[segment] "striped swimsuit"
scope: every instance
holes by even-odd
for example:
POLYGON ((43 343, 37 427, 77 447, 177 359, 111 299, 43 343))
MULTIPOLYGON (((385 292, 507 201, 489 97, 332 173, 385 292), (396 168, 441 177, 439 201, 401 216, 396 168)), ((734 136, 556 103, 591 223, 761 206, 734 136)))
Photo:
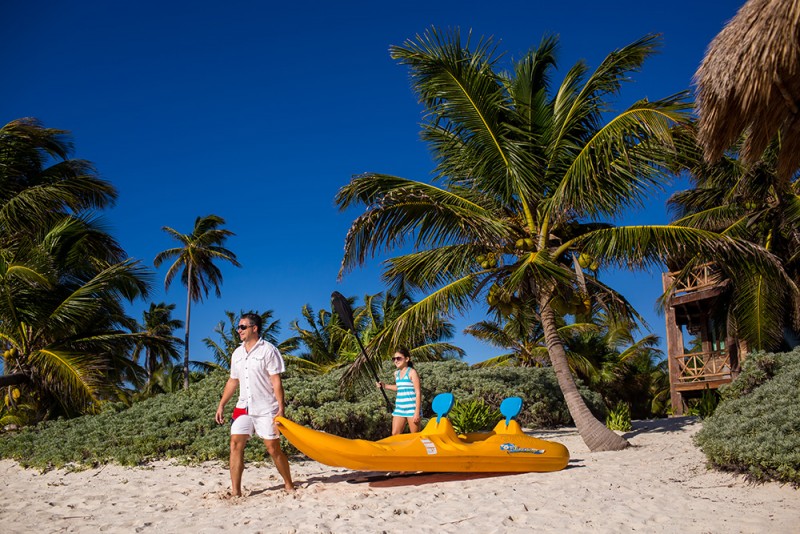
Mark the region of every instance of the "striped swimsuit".
POLYGON ((397 389, 396 404, 395 409, 392 414, 393 416, 404 417, 413 417, 416 411, 416 392, 412 381, 409 376, 411 368, 407 368, 404 377, 400 377, 400 371, 395 371, 395 376, 397 389))

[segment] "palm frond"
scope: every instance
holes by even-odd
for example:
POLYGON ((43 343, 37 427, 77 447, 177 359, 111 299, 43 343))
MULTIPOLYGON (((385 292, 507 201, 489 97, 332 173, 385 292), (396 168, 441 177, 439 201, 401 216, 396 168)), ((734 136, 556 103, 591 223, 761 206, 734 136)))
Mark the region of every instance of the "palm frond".
POLYGON ((365 183, 370 195, 375 191, 376 185, 385 184, 387 192, 379 203, 368 206, 367 211, 353 222, 345 240, 345 252, 340 275, 365 262, 368 256, 376 254, 380 247, 392 247, 401 246, 412 237, 418 246, 423 243, 440 245, 452 240, 457 242, 484 241, 491 242, 504 233, 504 225, 485 208, 454 193, 426 184, 409 180, 402 180, 403 187, 398 187, 401 179, 384 175, 370 174, 356 177, 338 193, 337 201, 342 209, 348 207, 352 199, 360 197, 359 191, 365 183))

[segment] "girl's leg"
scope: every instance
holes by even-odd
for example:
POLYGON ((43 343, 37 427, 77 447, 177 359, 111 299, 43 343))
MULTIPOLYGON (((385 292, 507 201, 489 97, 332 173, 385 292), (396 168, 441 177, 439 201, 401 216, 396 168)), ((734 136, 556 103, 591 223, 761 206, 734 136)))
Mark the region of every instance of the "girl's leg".
POLYGON ((402 433, 404 429, 406 421, 406 418, 403 417, 393 416, 392 423, 392 435, 396 435, 402 433))
POLYGON ((415 433, 419 432, 420 428, 419 424, 414 422, 412 417, 410 417, 406 418, 406 419, 408 423, 410 433, 415 433))

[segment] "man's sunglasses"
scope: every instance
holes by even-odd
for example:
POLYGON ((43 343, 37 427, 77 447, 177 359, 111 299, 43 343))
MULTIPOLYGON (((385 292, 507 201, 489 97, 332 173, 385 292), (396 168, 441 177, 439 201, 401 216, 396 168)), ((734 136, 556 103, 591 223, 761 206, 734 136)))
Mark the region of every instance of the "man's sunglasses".
POLYGON ((236 327, 237 331, 241 331, 253 326, 255 325, 241 325, 241 324, 236 327))

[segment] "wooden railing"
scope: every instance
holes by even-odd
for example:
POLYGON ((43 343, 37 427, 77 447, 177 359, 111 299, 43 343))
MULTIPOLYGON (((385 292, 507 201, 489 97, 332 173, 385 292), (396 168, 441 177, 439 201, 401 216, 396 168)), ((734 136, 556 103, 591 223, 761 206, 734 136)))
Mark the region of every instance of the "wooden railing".
POLYGON ((676 361, 678 366, 678 381, 681 383, 687 383, 713 381, 725 378, 731 378, 731 368, 730 357, 725 350, 705 352, 689 353, 676 357, 676 361))
MULTIPOLYGON (((700 266, 692 271, 686 281, 680 282, 676 285, 675 292, 676 295, 713 286, 719 283, 722 279, 719 268, 712 263, 708 263, 700 266)), ((670 272, 669 275, 673 278, 679 274, 678 272, 670 272)))

